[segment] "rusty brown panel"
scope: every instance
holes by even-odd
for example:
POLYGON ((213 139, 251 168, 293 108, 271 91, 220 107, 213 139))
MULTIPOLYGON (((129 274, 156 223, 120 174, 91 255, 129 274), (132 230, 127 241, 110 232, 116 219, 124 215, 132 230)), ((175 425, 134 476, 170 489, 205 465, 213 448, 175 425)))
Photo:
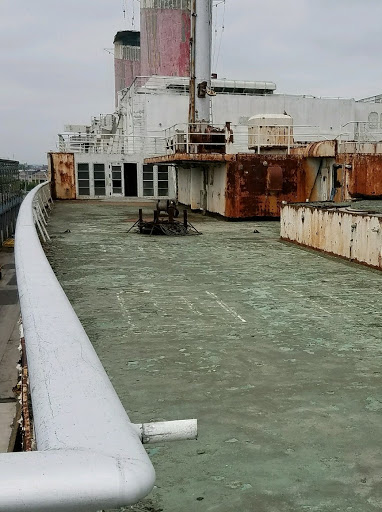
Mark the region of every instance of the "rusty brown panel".
POLYGON ((236 155, 230 154, 208 153, 204 154, 180 153, 170 155, 165 155, 158 157, 147 158, 143 160, 145 164, 156 164, 172 162, 174 163, 187 162, 216 162, 235 161, 236 155))
POLYGON ((283 187, 283 169, 278 165, 272 165, 268 167, 267 174, 267 184, 268 190, 273 191, 282 191, 283 187))
POLYGON ((261 216, 268 217, 280 217, 280 206, 282 201, 293 202, 300 202, 306 199, 305 171, 301 158, 289 155, 261 155, 248 154, 244 155, 238 155, 235 161, 227 163, 226 213, 227 218, 245 218, 261 216), (269 171, 272 167, 278 171, 273 170, 270 174, 274 173, 274 178, 269 181, 269 171), (275 181, 277 181, 277 187, 275 190, 275 181))
POLYGON ((190 133, 190 143, 192 144, 191 148, 195 153, 200 154, 212 153, 217 154, 225 154, 225 130, 216 128, 212 126, 207 126, 203 134, 199 132, 201 126, 197 125, 195 127, 198 133, 190 133))
POLYGON ((355 154, 357 155, 347 155, 347 164, 352 166, 347 173, 347 183, 349 194, 353 197, 382 198, 382 155, 355 154))
POLYGON ((53 199, 76 199, 76 185, 75 178, 74 155, 73 153, 50 153, 51 183, 52 181, 52 193, 53 199))

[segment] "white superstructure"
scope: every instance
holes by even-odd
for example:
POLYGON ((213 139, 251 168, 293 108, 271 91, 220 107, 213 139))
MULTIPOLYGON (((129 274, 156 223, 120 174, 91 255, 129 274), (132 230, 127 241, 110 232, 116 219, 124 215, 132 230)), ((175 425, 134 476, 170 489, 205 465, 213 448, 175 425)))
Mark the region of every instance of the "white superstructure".
MULTIPOLYGON (((144 159, 171 152, 174 135, 180 139, 187 129, 189 101, 189 79, 184 77, 154 77, 137 77, 130 87, 119 92, 117 109, 115 113, 92 119, 91 124, 77 132, 66 132, 59 135, 58 150, 64 152, 74 152, 77 183, 77 194, 79 198, 120 196, 137 197, 174 197, 176 193, 175 171, 172 166, 144 165, 144 159), (83 164, 88 164, 89 186, 81 187, 81 176, 78 171, 84 168, 83 164)), ((216 79, 211 82, 216 95, 211 97, 212 125, 223 127, 226 122, 231 122, 237 152, 248 152, 248 128, 250 117, 265 115, 292 116, 294 125, 293 135, 295 143, 323 140, 382 140, 382 104, 338 98, 320 98, 311 96, 274 94, 275 84, 271 82, 222 80, 216 79)))

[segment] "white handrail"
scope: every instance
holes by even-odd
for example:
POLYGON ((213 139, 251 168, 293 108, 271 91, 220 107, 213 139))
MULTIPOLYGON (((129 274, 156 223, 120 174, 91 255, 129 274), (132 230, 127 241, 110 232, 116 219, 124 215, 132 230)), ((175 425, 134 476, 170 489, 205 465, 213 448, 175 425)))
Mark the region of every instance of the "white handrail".
POLYGON ((69 301, 54 274, 46 258, 35 227, 33 208, 36 199, 49 196, 49 184, 45 183, 34 188, 25 198, 20 208, 15 235, 15 261, 30 380, 37 451, 33 452, 0 454, 0 510, 10 512, 92 511, 114 508, 134 504, 149 493, 155 482, 155 472, 142 444, 137 429, 131 422, 69 301))

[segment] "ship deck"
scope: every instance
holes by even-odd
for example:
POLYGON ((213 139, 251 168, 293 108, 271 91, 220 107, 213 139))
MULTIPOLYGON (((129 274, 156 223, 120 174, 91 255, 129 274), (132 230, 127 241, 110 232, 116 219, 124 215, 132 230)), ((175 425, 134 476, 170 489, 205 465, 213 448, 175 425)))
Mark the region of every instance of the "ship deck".
POLYGON ((56 203, 49 226, 52 242, 46 250, 51 264, 90 338, 132 422, 199 418, 199 440, 148 446, 148 451, 158 475, 155 490, 141 504, 125 510, 159 512, 331 512, 336 511, 373 512, 382 508, 382 477, 381 430, 382 398, 381 339, 382 317, 381 303, 382 273, 279 241, 279 222, 229 222, 199 215, 190 216, 190 220, 203 235, 184 237, 147 236, 125 232, 138 217, 137 204, 77 201, 56 203))

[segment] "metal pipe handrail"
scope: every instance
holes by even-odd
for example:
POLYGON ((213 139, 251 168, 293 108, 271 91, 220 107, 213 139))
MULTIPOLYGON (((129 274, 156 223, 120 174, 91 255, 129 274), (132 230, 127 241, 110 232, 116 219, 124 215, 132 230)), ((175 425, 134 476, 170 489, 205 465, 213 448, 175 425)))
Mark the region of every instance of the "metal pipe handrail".
POLYGON ((15 250, 16 271, 28 363, 37 451, 32 452, 0 454, 0 509, 9 512, 94 511, 134 504, 149 493, 155 482, 154 469, 141 443, 137 427, 132 424, 79 320, 58 281, 44 253, 35 226, 35 213, 36 202, 45 206, 50 197, 49 183, 37 185, 27 196, 21 206, 16 227, 15 250))

